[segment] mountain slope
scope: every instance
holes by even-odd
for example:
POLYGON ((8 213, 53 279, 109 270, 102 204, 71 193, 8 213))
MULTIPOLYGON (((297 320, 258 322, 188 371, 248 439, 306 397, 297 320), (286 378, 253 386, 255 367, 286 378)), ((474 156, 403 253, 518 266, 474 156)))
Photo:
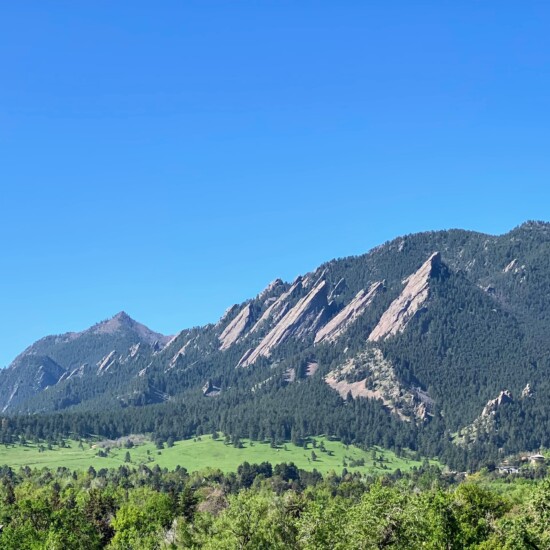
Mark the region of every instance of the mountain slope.
MULTIPOLYGON (((430 232, 400 237, 361 256, 332 260, 289 284, 277 279, 251 300, 232 306, 217 323, 184 330, 172 338, 160 336, 122 313, 83 332, 44 338, 26 350, 0 376, 0 406, 8 413, 71 410, 109 411, 155 404, 155 410, 193 411, 189 429, 231 429, 251 437, 269 431, 288 438, 292 432, 306 435, 313 427, 351 439, 375 437, 378 442, 388 437, 409 446, 452 440, 448 434, 473 423, 488 402, 505 389, 517 394, 529 383, 534 397, 500 411, 489 446, 509 445, 499 434, 511 432, 522 411, 540 410, 548 394, 550 363, 550 224, 530 221, 502 236, 493 236, 461 230, 430 232), (314 417, 322 409, 325 419, 314 417)), ((539 426, 532 426, 530 440, 542 445, 545 435, 539 426)))
POLYGON ((150 356, 152 352, 160 350, 170 339, 166 336, 156 333, 132 319, 124 311, 82 332, 46 337, 36 342, 24 351, 5 369, 0 372, 0 406, 4 412, 11 409, 16 409, 36 394, 63 382, 86 375, 98 376, 104 373, 116 363, 121 361, 139 364, 139 360, 143 355, 150 356))

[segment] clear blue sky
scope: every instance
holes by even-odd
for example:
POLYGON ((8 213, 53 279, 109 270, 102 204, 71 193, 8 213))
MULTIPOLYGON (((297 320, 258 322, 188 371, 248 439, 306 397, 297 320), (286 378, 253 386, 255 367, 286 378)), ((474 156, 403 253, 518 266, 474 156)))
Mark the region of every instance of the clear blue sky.
POLYGON ((215 321, 227 306, 256 294, 275 276, 289 280, 329 259, 363 252, 402 233, 457 227, 501 234, 527 219, 550 219, 550 8, 547 2, 227 1, 42 1, 4 2, 0 8, 0 366, 8 364, 18 352, 42 335, 83 329, 122 310, 159 332, 172 333, 186 327, 215 321))

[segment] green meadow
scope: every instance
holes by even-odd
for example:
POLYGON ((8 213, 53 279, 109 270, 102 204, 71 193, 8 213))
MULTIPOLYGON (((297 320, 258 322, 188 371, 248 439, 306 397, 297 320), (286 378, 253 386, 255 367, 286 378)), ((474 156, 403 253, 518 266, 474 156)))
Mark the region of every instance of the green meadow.
POLYGON ((389 473, 398 469, 404 472, 421 465, 419 461, 404 457, 398 457, 392 452, 376 447, 367 451, 322 437, 316 437, 316 448, 310 441, 306 448, 297 446, 289 442, 274 449, 269 443, 261 443, 242 440, 243 448, 226 445, 221 438, 216 440, 209 436, 176 442, 172 446, 159 449, 149 440, 130 448, 119 446, 114 442, 80 442, 68 440, 65 448, 55 446, 51 449, 40 450, 38 445, 30 443, 26 445, 0 446, 0 465, 7 465, 13 468, 28 466, 34 468, 46 467, 50 468, 65 467, 77 470, 84 470, 92 466, 96 469, 105 468, 116 468, 124 464, 131 466, 147 465, 152 468, 155 464, 163 468, 174 469, 179 465, 191 472, 208 468, 217 468, 225 472, 235 471, 242 462, 257 463, 267 461, 273 464, 293 462, 300 468, 307 470, 316 469, 322 473, 333 471, 340 473, 345 466, 350 472, 358 471, 364 474, 389 473), (106 452, 106 457, 97 455, 106 452), (130 463, 126 461, 129 452, 130 463))

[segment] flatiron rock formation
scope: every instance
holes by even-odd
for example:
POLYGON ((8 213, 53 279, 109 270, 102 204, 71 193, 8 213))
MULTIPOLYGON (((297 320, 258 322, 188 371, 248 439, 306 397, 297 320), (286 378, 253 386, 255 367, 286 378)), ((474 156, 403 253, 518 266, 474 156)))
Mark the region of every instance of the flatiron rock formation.
POLYGON ((428 298, 429 292, 429 281, 435 267, 439 266, 441 259, 439 252, 435 252, 429 258, 416 272, 405 280, 406 285, 399 297, 393 301, 389 308, 385 311, 377 325, 368 337, 368 341, 380 341, 403 331, 409 321, 421 308, 428 298))
POLYGON ((371 303, 378 291, 382 289, 384 283, 376 282, 366 291, 361 289, 351 302, 346 306, 332 319, 318 331, 315 337, 315 344, 325 341, 332 342, 338 339, 349 327, 356 319, 360 317, 371 303))
POLYGON ((225 350, 232 346, 243 334, 248 327, 251 321, 252 314, 250 305, 249 304, 244 307, 232 321, 228 324, 219 337, 220 345, 219 350, 225 350))
POLYGON ((327 297, 327 285, 325 280, 321 280, 312 289, 309 293, 298 301, 295 306, 290 309, 264 338, 254 350, 245 354, 239 363, 240 366, 246 367, 253 364, 260 356, 269 357, 273 349, 291 337, 299 337, 309 332, 314 332, 324 320, 324 315, 328 306, 327 297))

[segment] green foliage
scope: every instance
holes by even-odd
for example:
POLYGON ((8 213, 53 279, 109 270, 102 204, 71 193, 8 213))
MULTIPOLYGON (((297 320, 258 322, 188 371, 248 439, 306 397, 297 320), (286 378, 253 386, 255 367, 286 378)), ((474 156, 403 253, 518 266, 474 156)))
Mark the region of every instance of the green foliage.
POLYGON ((111 524, 115 533, 110 545, 112 549, 143 548, 150 548, 159 538, 158 533, 169 528, 174 518, 173 507, 173 502, 169 495, 162 494, 150 489, 136 489, 130 493, 130 498, 118 510, 111 524))
POLYGON ((491 479, 473 475, 468 483, 453 485, 450 477, 427 465, 408 473, 372 479, 345 472, 322 477, 299 469, 291 464, 280 465, 243 463, 236 473, 223 474, 219 469, 190 473, 182 468, 172 471, 144 466, 77 474, 63 467, 56 470, 0 469, 1 488, 13 487, 13 498, 0 500, 0 516, 3 527, 0 537, 0 546, 8 550, 85 548, 130 549, 150 550, 163 548, 336 550, 393 548, 401 550, 430 549, 547 549, 550 543, 550 479, 523 485, 522 498, 512 506, 508 499, 489 487, 491 479))

